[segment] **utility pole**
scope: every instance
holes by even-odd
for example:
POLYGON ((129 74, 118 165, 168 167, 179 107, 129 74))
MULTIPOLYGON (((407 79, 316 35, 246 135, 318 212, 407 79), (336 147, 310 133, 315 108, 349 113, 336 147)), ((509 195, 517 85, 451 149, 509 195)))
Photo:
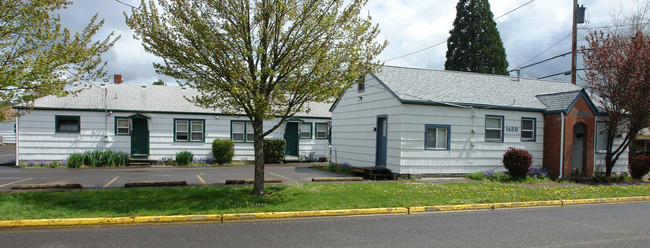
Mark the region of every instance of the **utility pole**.
POLYGON ((571 68, 571 83, 576 85, 577 77, 576 71, 577 63, 577 23, 584 23, 585 10, 584 6, 580 7, 578 5, 578 0, 573 0, 572 35, 572 52, 571 61, 572 59, 571 68))

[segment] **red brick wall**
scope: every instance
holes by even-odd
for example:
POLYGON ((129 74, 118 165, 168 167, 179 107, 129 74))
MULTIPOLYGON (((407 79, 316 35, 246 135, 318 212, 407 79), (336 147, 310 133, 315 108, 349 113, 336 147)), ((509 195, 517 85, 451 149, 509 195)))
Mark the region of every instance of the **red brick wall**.
MULTIPOLYGON (((574 127, 580 123, 585 125, 584 137, 585 143, 584 152, 578 156, 583 156, 583 162, 586 166, 578 165, 574 166, 587 174, 592 175, 593 171, 595 121, 595 116, 584 98, 580 97, 576 103, 565 117, 564 130, 564 142, 562 174, 563 177, 569 177, 574 167, 572 164, 573 152, 574 127)), ((561 114, 550 114, 545 115, 544 140, 544 168, 550 169, 557 175, 559 174, 561 129, 561 114)))

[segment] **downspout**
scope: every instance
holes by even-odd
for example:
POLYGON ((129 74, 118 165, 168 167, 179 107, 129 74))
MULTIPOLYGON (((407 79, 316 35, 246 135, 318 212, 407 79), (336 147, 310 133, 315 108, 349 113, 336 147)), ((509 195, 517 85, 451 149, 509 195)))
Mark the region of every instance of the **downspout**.
POLYGON ((20 148, 19 141, 19 121, 20 117, 19 114, 19 110, 20 109, 16 108, 16 113, 15 132, 15 143, 16 141, 15 150, 15 166, 19 166, 19 152, 20 148))
POLYGON ((563 174, 563 168, 564 142, 565 122, 565 117, 564 112, 561 112, 561 135, 560 154, 560 163, 559 174, 559 178, 562 178, 563 174))
POLYGON ((104 137, 106 142, 108 142, 108 136, 109 138, 108 131, 108 127, 107 123, 108 119, 107 102, 107 88, 103 88, 104 92, 104 100, 103 98, 104 103, 105 121, 105 130, 104 137))

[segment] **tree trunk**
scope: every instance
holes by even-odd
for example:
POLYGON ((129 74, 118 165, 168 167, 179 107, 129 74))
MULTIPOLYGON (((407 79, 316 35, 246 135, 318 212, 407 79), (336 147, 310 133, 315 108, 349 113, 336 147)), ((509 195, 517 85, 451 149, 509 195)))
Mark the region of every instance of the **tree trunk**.
POLYGON ((630 138, 628 145, 628 164, 630 159, 635 156, 636 156, 636 135, 631 135, 630 138))
POLYGON ((261 196, 265 196, 264 183, 264 169, 263 136, 263 125, 264 121, 262 117, 254 117, 252 123, 254 131, 254 138, 255 160, 254 183, 253 190, 251 194, 261 196))

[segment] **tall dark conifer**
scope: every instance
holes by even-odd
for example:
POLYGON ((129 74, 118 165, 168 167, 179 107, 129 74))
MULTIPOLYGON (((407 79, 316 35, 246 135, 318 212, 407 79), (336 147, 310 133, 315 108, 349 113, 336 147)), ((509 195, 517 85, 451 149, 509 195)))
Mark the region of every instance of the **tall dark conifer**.
POLYGON ((446 55, 445 70, 467 71, 483 73, 507 75, 507 70, 508 64, 504 47, 491 12, 488 0, 460 0, 456 7, 457 13, 453 28, 450 32, 450 36, 447 42, 448 49, 446 55))

